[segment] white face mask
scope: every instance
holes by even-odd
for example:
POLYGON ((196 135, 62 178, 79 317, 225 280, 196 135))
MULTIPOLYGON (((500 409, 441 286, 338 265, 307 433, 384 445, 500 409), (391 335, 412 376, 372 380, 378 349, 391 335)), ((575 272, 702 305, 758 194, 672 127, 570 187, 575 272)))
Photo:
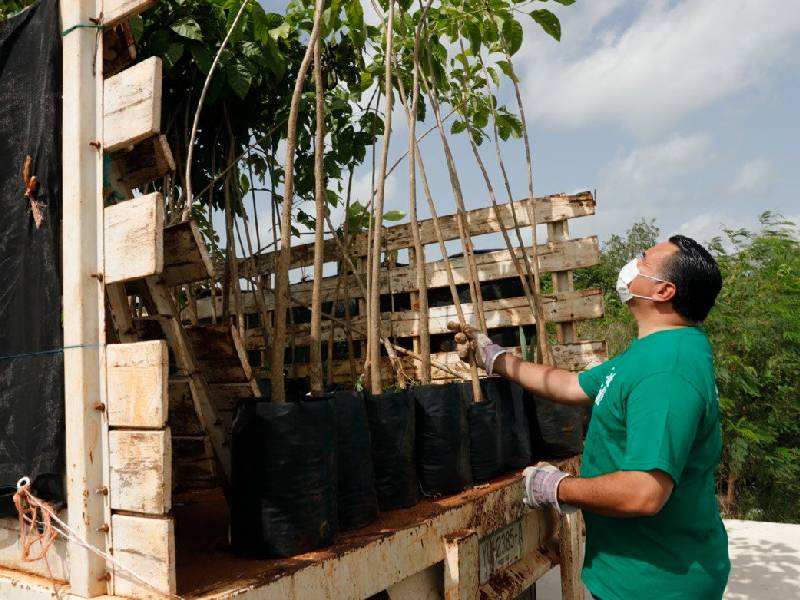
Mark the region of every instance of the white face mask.
POLYGON ((616 290, 621 301, 626 304, 634 297, 645 299, 654 300, 654 298, 635 294, 630 291, 629 286, 637 276, 642 276, 660 282, 666 282, 665 280, 652 276, 640 273, 638 267, 638 258, 634 258, 623 266, 619 273, 616 285, 616 290))

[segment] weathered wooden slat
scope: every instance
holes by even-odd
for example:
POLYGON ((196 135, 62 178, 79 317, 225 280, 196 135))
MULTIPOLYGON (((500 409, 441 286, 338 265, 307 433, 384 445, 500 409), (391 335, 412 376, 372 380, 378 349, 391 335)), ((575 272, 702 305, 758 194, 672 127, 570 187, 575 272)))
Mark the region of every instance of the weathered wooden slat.
POLYGON ((146 10, 154 5, 157 0, 104 0, 103 7, 103 17, 105 26, 110 27, 146 10))
MULTIPOLYGON (((595 366, 608 359, 606 341, 585 341, 572 344, 557 345, 553 348, 556 362, 556 366, 573 371, 581 371, 595 366)), ((470 378, 470 367, 461 361, 456 352, 440 352, 431 354, 431 361, 445 365, 453 371, 462 375, 465 380, 470 378)), ((335 360, 332 367, 334 383, 349 383, 351 379, 349 360, 335 360)), ((309 364, 287 364, 288 377, 307 377, 309 373, 309 364)), ((453 380, 452 374, 432 364, 431 370, 433 382, 441 382, 453 380)), ((392 378, 393 369, 388 359, 384 359, 382 371, 388 381, 392 378)), ((415 361, 408 357, 400 357, 406 369, 413 369, 415 361)), ((356 370, 360 375, 363 365, 363 361, 356 358, 356 370)), ((507 349, 517 356, 521 356, 520 347, 513 347, 507 349)), ((486 376, 485 372, 479 369, 479 375, 486 376)), ((264 373, 264 377, 268 377, 269 373, 264 373)), ((328 365, 324 362, 326 370, 328 365)))
POLYGON ((163 198, 160 193, 154 193, 104 208, 104 234, 105 256, 104 279, 106 284, 137 279, 161 273, 164 267, 163 248, 164 214, 163 198))
MULTIPOLYGON (((114 557, 122 565, 166 594, 176 594, 174 522, 172 518, 155 518, 116 514, 112 516, 112 530, 114 534, 114 557)), ((120 569, 114 568, 114 593, 118 596, 134 598, 163 600, 163 596, 145 588, 120 569)))
POLYGON ((123 188, 130 189, 141 188, 152 181, 156 180, 175 170, 175 163, 166 136, 162 135, 155 135, 140 142, 131 149, 123 148, 113 154, 111 176, 117 180, 113 182, 123 188))
MULTIPOLYGON (((574 289, 573 280, 573 271, 569 268, 563 268, 552 274, 553 288, 554 292, 566 292, 574 289)), ((567 221, 552 223, 547 224, 548 238, 551 241, 561 241, 569 239, 569 225, 567 221)), ((567 343, 574 342, 577 338, 576 326, 574 322, 559 324, 556 329, 557 337, 559 343, 567 343)))
POLYGON ((216 460, 219 464, 224 485, 230 481, 230 448, 228 444, 211 397, 208 385, 203 373, 198 368, 198 364, 193 347, 182 324, 178 318, 178 311, 170 294, 163 281, 157 277, 146 278, 146 290, 149 296, 148 300, 152 306, 153 313, 158 315, 161 326, 175 357, 177 365, 183 372, 187 374, 196 414, 213 447, 216 460))
MULTIPOLYGON (((542 299, 547 322, 564 322, 597 318, 603 315, 603 297, 600 289, 590 289, 563 293, 544 295, 542 299)), ((484 314, 488 329, 535 324, 535 319, 525 298, 518 297, 484 302, 484 314)), ((394 313, 382 313, 383 321, 382 330, 396 337, 412 337, 418 334, 419 314, 415 311, 401 311, 394 313)), ((447 322, 457 321, 457 314, 454 306, 431 307, 429 325, 431 335, 447 333, 447 322)), ((310 324, 288 325, 288 333, 297 345, 308 345, 310 324)), ((263 338, 260 328, 247 331, 247 349, 257 349, 263 338)), ((467 324, 478 327, 478 320, 472 305, 463 303, 462 307, 467 324)), ((365 316, 360 315, 352 319, 352 325, 361 332, 365 332, 365 316)), ((336 338, 345 338, 343 326, 338 323, 334 323, 336 338)), ((331 326, 330 321, 323 321, 323 332, 326 336, 331 326)), ((352 336, 356 339, 362 339, 364 335, 354 332, 352 336)))
MULTIPOLYGON (((573 195, 556 195, 538 198, 534 202, 537 223, 549 223, 594 214, 595 202, 591 192, 583 192, 573 195)), ((470 236, 500 232, 501 225, 492 207, 471 210, 467 214, 470 236)), ((409 223, 384 228, 385 251, 408 248, 413 245, 409 223)), ((241 276, 252 276, 254 270, 261 274, 274 272, 277 256, 276 251, 256 256, 255 261, 248 259, 241 259, 239 268, 241 276)), ((313 264, 314 244, 302 244, 291 248, 291 268, 313 264)), ((457 219, 455 215, 438 217, 445 240, 459 239, 457 219)), ((419 221, 421 244, 432 244, 438 242, 432 219, 419 221)), ((366 256, 368 250, 367 233, 360 233, 352 237, 351 257, 366 256)), ((521 200, 514 204, 518 225, 522 227, 530 225, 529 215, 526 206, 527 200, 521 200)), ((326 261, 335 261, 341 258, 338 245, 334 239, 325 240, 324 253, 326 261)), ((504 226, 508 229, 513 228, 511 208, 507 203, 498 207, 504 226)))
POLYGON ((171 509, 172 463, 171 440, 169 429, 165 429, 153 431, 120 429, 109 431, 110 465, 110 475, 109 494, 112 509, 158 515, 166 514, 171 509))
POLYGON ((196 224, 192 221, 187 221, 167 227, 164 231, 164 265, 163 280, 166 285, 170 287, 207 279, 213 274, 213 266, 201 234, 196 224))
MULTIPOLYGON (((608 359, 606 341, 585 341, 571 344, 556 344, 553 349, 556 366, 573 371, 581 371, 595 366, 608 359)), ((432 360, 447 366, 456 372, 462 373, 464 378, 469 377, 469 366, 463 363, 455 352, 432 353, 432 360)), ((432 365, 432 378, 437 379, 451 379, 453 375, 432 365)), ((521 356, 521 352, 519 347, 508 348, 515 356, 521 356)), ((480 375, 486 375, 483 371, 479 370, 480 375)))
POLYGON ((107 152, 112 152, 135 144, 160 132, 161 119, 162 65, 160 58, 151 57, 106 80, 104 84, 104 147, 107 152))
MULTIPOLYGON (((567 241, 553 242, 539 245, 538 254, 541 272, 551 272, 588 267, 598 264, 600 255, 599 244, 596 235, 567 241)), ((484 282, 518 276, 511 255, 507 250, 499 250, 474 255, 480 280, 484 282)), ((391 269, 391 293, 414 292, 416 285, 413 265, 391 269)), ((442 260, 426 264, 426 277, 429 289, 449 286, 442 260)), ((296 301, 310 304, 313 281, 306 281, 290 285, 290 293, 296 301)), ((468 284, 468 271, 463 257, 450 259, 456 285, 468 284)), ((322 282, 322 302, 333 301, 337 283, 337 276, 325 277, 322 282)), ((211 318, 211 298, 202 298, 197 301, 198 319, 211 318)), ((245 314, 256 314, 258 310, 252 292, 242 292, 245 314)), ((349 289, 340 291, 340 297, 361 298, 361 290, 352 280, 349 289)), ((265 303, 267 310, 274 310, 274 296, 268 289, 265 293, 265 303)), ((381 279, 381 294, 390 294, 388 277, 384 275, 381 279)), ((217 314, 221 314, 222 298, 216 296, 217 314)), ((518 248, 515 253, 519 259, 522 253, 518 248)))
POLYGON ((169 365, 168 348, 165 341, 158 340, 124 344, 107 345, 107 405, 109 425, 115 427, 162 428, 166 424, 168 403, 167 386, 169 365))

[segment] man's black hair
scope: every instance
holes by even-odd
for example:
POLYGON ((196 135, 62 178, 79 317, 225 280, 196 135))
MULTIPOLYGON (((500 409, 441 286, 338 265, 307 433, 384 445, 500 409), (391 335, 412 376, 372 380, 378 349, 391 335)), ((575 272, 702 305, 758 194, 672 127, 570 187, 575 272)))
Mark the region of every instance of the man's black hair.
POLYGON ((673 283, 677 289, 672 301, 673 307, 680 315, 692 322, 703 322, 713 306, 722 286, 722 278, 718 265, 708 250, 694 240, 682 235, 675 235, 669 238, 669 242, 677 246, 678 250, 665 261, 663 277, 673 283))

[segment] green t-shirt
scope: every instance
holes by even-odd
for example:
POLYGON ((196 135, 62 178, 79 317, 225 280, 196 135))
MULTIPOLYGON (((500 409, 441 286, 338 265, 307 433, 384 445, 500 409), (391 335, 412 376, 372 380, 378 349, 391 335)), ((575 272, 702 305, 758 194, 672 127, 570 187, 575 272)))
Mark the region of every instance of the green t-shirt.
POLYGON ((657 332, 634 341, 625 352, 579 376, 580 386, 595 401, 582 460, 581 477, 592 477, 625 470, 660 470, 670 475, 676 485, 661 512, 651 517, 611 518, 584 511, 587 536, 582 578, 591 592, 603 600, 639 600, 643 598, 721 599, 730 569, 725 528, 720 518, 715 492, 715 470, 722 452, 717 394, 711 348, 704 333, 699 328, 685 327, 657 332))

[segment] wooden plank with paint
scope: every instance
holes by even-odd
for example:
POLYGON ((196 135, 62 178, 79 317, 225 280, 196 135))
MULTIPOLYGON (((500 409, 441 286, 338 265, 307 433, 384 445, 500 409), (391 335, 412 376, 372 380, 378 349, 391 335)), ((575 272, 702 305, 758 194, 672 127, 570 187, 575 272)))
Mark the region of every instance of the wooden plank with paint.
POLYGON ((138 143, 131 149, 123 148, 111 154, 112 165, 111 176, 116 179, 112 183, 127 189, 140 189, 149 183, 175 171, 175 163, 166 136, 162 135, 155 135, 138 143))
MULTIPOLYGON (((537 250, 541 272, 545 273, 593 266, 599 263, 600 256, 599 243, 596 235, 582 238, 540 244, 537 250)), ((506 249, 475 254, 475 261, 481 282, 518 277, 510 252, 506 249)), ((414 267, 409 265, 392 269, 391 280, 391 293, 412 292, 416 290, 414 267)), ((426 278, 429 289, 443 288, 449 286, 443 261, 426 263, 426 278)), ((290 285, 290 294, 295 301, 311 304, 312 281, 304 281, 290 285)), ((450 258, 456 285, 468 284, 468 271, 464 257, 450 258)), ((337 275, 322 279, 322 302, 333 301, 337 283, 337 275)), ((198 317, 202 319, 211 317, 211 298, 198 299, 198 317)), ((245 314, 257 313, 257 308, 252 293, 246 291, 243 295, 245 314)), ((354 280, 348 288, 340 291, 341 297, 360 298, 362 293, 354 280)), ((274 310, 274 295, 269 291, 265 291, 265 302, 267 310, 274 310)), ((387 278, 381 278, 381 293, 386 295, 390 292, 387 278)), ((217 296, 217 314, 221 313, 222 299, 217 296)), ((518 258, 522 258, 522 250, 516 249, 515 253, 518 258)))
POLYGON ((186 221, 167 227, 164 231, 164 263, 163 282, 169 287, 209 279, 213 271, 213 265, 200 232, 194 221, 186 221))
POLYGON ((161 273, 164 267, 163 241, 164 221, 164 211, 163 198, 159 192, 143 196, 104 208, 104 233, 105 255, 104 280, 108 284, 142 278, 161 273))
POLYGON ((115 427, 162 428, 166 424, 168 412, 167 386, 169 365, 168 348, 165 341, 158 340, 124 344, 107 345, 107 378, 108 398, 107 407, 109 426, 115 427))
MULTIPOLYGON (((607 346, 606 341, 584 341, 565 345, 558 344, 553 347, 556 366, 576 372, 591 368, 608 359, 607 346)), ((431 359, 436 363, 447 366, 450 370, 461 375, 463 379, 470 379, 470 367, 461 361, 456 352, 437 352, 431 354, 431 359)), ((332 368, 334 383, 350 383, 350 365, 348 360, 334 360, 331 368, 325 363, 325 369, 332 368)), ((308 377, 309 365, 302 363, 286 365, 288 376, 292 378, 308 377)), ((432 363, 432 379, 436 382, 453 381, 454 375, 432 363)), ((384 358, 382 369, 387 378, 391 379, 392 368, 388 358, 384 358)), ((401 360, 407 368, 413 369, 416 361, 409 357, 402 355, 401 360)), ((509 347, 508 350, 516 356, 521 356, 520 347, 509 347)), ((356 368, 358 373, 362 372, 363 363, 356 359, 356 368)), ((484 377, 486 373, 479 369, 479 374, 484 377)), ((269 373, 263 373, 262 376, 269 377, 269 373)))
MULTIPOLYGON (((600 289, 589 289, 555 294, 547 294, 542 297, 545 314, 548 322, 568 322, 597 318, 603 315, 603 297, 600 289)), ((484 302, 484 315, 488 329, 535 324, 535 319, 525 298, 516 297, 484 302)), ((418 335, 419 315, 414 311, 400 311, 393 313, 382 313, 383 331, 391 331, 394 337, 411 337, 418 335)), ((448 333, 447 322, 458 320, 455 306, 431 307, 429 325, 431 335, 448 333)), ((287 326, 287 331, 297 345, 308 345, 309 341, 309 323, 287 326)), ((358 330, 352 333, 354 338, 363 339, 366 328, 364 315, 360 315, 352 319, 352 326, 358 330)), ((461 304, 466 322, 474 327, 479 323, 472 304, 461 304)), ((254 349, 258 345, 249 340, 253 338, 264 340, 260 328, 247 331, 248 349, 254 349)), ((344 338, 343 324, 334 323, 337 338, 344 338)), ((331 326, 331 321, 323 321, 323 334, 326 334, 331 326)))
POLYGON ((225 486, 230 480, 231 461, 230 456, 230 448, 223 430, 210 394, 209 387, 204 375, 199 369, 194 349, 178 316, 178 311, 170 294, 163 281, 157 277, 146 278, 147 300, 155 313, 172 350, 178 367, 187 375, 191 391, 196 414, 203 429, 209 437, 214 451, 214 455, 219 464, 222 482, 225 486))
POLYGON ((119 149, 129 147, 160 132, 161 119, 162 69, 161 59, 154 56, 121 72, 105 81, 103 94, 104 104, 104 148, 106 152, 113 152, 119 149))
POLYGON ((159 515, 166 514, 171 509, 172 465, 171 436, 168 429, 151 431, 118 429, 109 432, 110 476, 109 494, 112 509, 140 513, 159 515))
POLYGON ((114 595, 139 599, 154 599, 163 600, 164 593, 174 595, 176 591, 175 548, 174 522, 172 518, 159 518, 114 514, 112 518, 112 529, 115 533, 114 557, 123 567, 145 580, 163 593, 158 593, 143 586, 124 571, 114 566, 113 571, 114 595))
MULTIPOLYGON (((555 195, 535 199, 534 204, 537 223, 547 223, 594 214, 595 204, 591 191, 572 195, 555 195)), ((468 210, 467 217, 471 236, 500 232, 501 224, 491 207, 468 210)), ((385 252, 413 246, 410 227, 407 223, 384 228, 385 252)), ((254 261, 249 258, 240 260, 240 275, 252 277, 254 268, 260 275, 274 272, 277 256, 276 251, 257 256, 254 261)), ((314 244, 292 246, 290 268, 312 265, 314 244)), ((455 215, 439 216, 439 222, 445 240, 459 239, 457 219, 455 215)), ((435 244, 438 239, 431 219, 419 221, 421 244, 435 244)), ((365 256, 368 251, 367 233, 360 233, 353 236, 350 253, 354 257, 365 256)), ((520 227, 530 225, 530 219, 526 204, 529 200, 522 200, 514 203, 514 210, 520 227)), ((334 239, 326 239, 324 246, 325 261, 336 261, 341 259, 339 246, 334 239)), ((498 207, 502 222, 508 230, 513 227, 512 210, 511 205, 505 204, 498 207)))
POLYGON ((103 5, 103 23, 105 27, 110 27, 144 11, 156 4, 156 0, 104 0, 103 5))

